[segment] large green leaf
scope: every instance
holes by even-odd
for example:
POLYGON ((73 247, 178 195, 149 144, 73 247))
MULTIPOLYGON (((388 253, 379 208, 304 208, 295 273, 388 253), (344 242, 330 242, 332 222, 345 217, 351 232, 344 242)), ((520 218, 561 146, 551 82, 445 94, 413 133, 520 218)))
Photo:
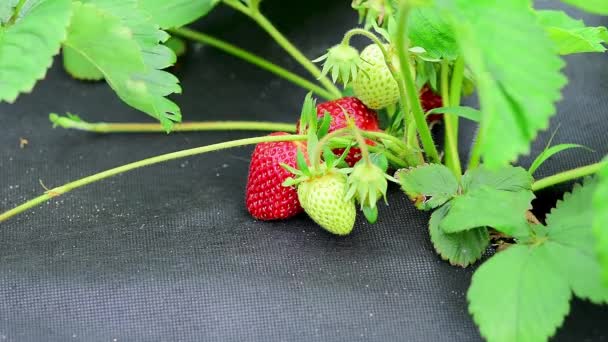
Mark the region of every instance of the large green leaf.
POLYGON ((569 309, 569 300, 572 292, 578 297, 588 299, 596 303, 608 303, 608 287, 603 286, 600 275, 601 269, 600 264, 594 252, 595 241, 592 230, 592 226, 595 213, 592 204, 594 195, 598 193, 600 186, 597 179, 588 179, 583 186, 576 185, 572 193, 566 194, 547 217, 547 227, 536 226, 533 234, 526 244, 509 247, 505 252, 501 252, 482 265, 474 275, 468 297, 470 303, 469 308, 484 337, 491 341, 543 341, 554 334, 555 330, 562 322, 569 309))
MULTIPOLYGON (((38 2, 35 7, 24 8, 19 17, 13 24, 9 23, 0 28, 0 101, 6 101, 11 102, 15 101, 19 94, 25 92, 31 92, 36 82, 44 77, 53 60, 53 56, 59 52, 60 44, 65 38, 72 11, 70 0, 43 0, 38 2)), ((3 7, 3 17, 8 13, 7 7, 3 7)))
POLYGON ((476 228, 481 227, 491 227, 511 236, 521 236, 527 234, 527 228, 526 211, 531 209, 531 202, 535 195, 530 191, 504 191, 485 186, 468 192, 453 199, 450 203, 451 208, 445 218, 441 222, 439 227, 447 233, 454 233, 476 228))
POLYGON ((398 172, 398 178, 404 191, 420 210, 429 210, 442 205, 456 195, 459 186, 456 178, 448 168, 439 164, 428 164, 423 166, 407 169, 403 169, 398 172))
POLYGON ((604 44, 608 43, 608 29, 605 27, 587 27, 583 21, 572 18, 562 11, 546 10, 536 12, 538 18, 540 22, 546 29, 550 37, 556 45, 560 54, 564 55, 569 54, 591 52, 603 52, 607 50, 604 44))
MULTIPOLYGON (((568 277, 573 291, 579 297, 588 299, 596 303, 608 302, 608 287, 603 286, 601 279, 601 267, 594 250, 596 240, 593 232, 594 216, 595 212, 593 202, 594 195, 599 188, 597 178, 587 180, 583 186, 577 185, 571 193, 565 195, 563 201, 559 202, 554 210, 547 216, 546 221, 548 228, 548 243, 554 252, 555 262, 568 277)), ((602 211, 596 214, 602 215, 602 211)))
POLYGON ((140 7, 152 16, 152 20, 163 28, 171 28, 183 26, 209 13, 221 0, 139 0, 140 7))
POLYGON ((439 12, 438 8, 428 7, 421 7, 413 10, 410 15, 408 23, 408 34, 410 38, 412 46, 419 46, 425 49, 429 58, 445 59, 456 59, 459 54, 459 48, 451 26, 439 12))
POLYGON ((485 164, 492 168, 504 165, 516 159, 519 155, 529 153, 529 145, 539 131, 548 127, 550 117, 556 113, 555 104, 561 97, 561 89, 566 83, 566 79, 561 73, 564 63, 559 57, 554 45, 530 9, 530 0, 453 0, 438 0, 437 3, 453 16, 452 22, 462 52, 477 81, 481 110, 483 114, 479 138, 482 142, 481 151, 485 164))
POLYGON ((483 166, 481 166, 467 171, 461 180, 464 192, 472 191, 485 186, 498 190, 514 192, 526 190, 531 190, 533 179, 525 169, 518 167, 509 166, 497 169, 489 169, 483 166))
POLYGON ((73 77, 77 79, 84 80, 95 81, 102 80, 104 77, 103 73, 92 63, 85 57, 68 46, 64 46, 62 54, 63 60, 63 64, 66 71, 73 77))
POLYGON ((547 246, 534 247, 515 245, 496 255, 479 267, 473 276, 471 285, 468 291, 469 310, 484 337, 490 342, 504 342, 545 341, 555 333, 557 327, 561 325, 569 310, 569 303, 571 292, 564 278, 552 264, 552 256, 547 246))
POLYGON ((604 285, 608 287, 608 159, 599 175, 600 179, 594 198, 594 233, 596 240, 596 249, 598 253, 600 262, 603 272, 604 285))
POLYGON ((488 246, 490 241, 488 231, 485 227, 479 228, 457 233, 448 234, 438 227, 440 223, 447 213, 450 205, 448 204, 434 211, 429 222, 429 227, 431 240, 436 251, 444 260, 448 260, 450 264, 465 267, 475 262, 481 257, 488 246))
POLYGON ((73 19, 65 45, 86 59, 100 71, 110 85, 124 102, 158 119, 166 130, 170 130, 174 121, 181 121, 181 113, 177 105, 164 96, 181 92, 177 78, 161 69, 171 65, 175 60, 175 55, 170 49, 159 43, 167 39, 168 35, 160 29, 138 10, 136 0, 88 0, 86 4, 74 4, 78 10, 73 19), (112 29, 104 29, 105 25, 112 29))
POLYGON ((564 2, 590 12, 604 15, 608 15, 608 2, 604 0, 561 0, 564 2))

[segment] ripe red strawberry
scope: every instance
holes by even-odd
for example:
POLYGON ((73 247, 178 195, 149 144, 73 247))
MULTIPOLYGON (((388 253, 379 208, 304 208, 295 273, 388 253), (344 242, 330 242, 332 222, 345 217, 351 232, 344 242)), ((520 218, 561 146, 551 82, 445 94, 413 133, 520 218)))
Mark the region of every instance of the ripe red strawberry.
MULTIPOLYGON (((292 174, 279 165, 283 163, 295 168, 298 145, 306 154, 305 145, 301 142, 273 142, 257 144, 253 153, 250 164, 246 193, 246 207, 254 218, 262 220, 271 220, 286 219, 294 216, 303 211, 298 199, 297 190, 292 187, 285 187, 281 184, 292 174)), ((284 132, 274 132, 271 136, 289 134, 284 132)))
MULTIPOLYGON (((420 98, 423 109, 426 112, 433 109, 438 108, 443 106, 443 104, 441 96, 437 94, 430 88, 428 84, 421 89, 420 94, 420 98)), ((427 122, 432 123, 442 120, 443 116, 442 114, 432 114, 427 117, 427 122)))
MULTIPOLYGON (((332 132, 336 130, 347 126, 347 122, 344 110, 354 120, 357 127, 363 130, 372 131, 380 131, 377 113, 370 109, 358 99, 354 97, 345 97, 340 99, 323 103, 317 105, 317 114, 319 118, 323 117, 326 111, 332 116, 329 132, 332 132)), ((359 148, 352 148, 345 160, 348 165, 352 167, 361 159, 361 152, 359 148)), ((334 154, 341 155, 344 149, 335 149, 334 154)), ((369 140, 367 144, 372 144, 369 140)))

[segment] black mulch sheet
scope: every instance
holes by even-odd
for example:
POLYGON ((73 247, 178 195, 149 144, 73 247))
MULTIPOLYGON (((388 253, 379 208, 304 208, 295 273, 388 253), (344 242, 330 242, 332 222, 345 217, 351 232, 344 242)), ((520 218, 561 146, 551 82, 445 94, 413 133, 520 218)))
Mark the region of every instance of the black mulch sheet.
MULTIPOLYGON (((244 189, 252 146, 184 159, 133 171, 86 187, 52 201, 0 225, 0 341, 232 341, 474 341, 482 339, 467 312, 466 293, 473 270, 453 267, 436 256, 427 233, 428 214, 417 211, 395 187, 389 193, 390 206, 381 205, 379 224, 369 226, 360 216, 353 234, 343 239, 325 233, 304 216, 283 222, 263 223, 250 218, 244 207, 244 189)), ((65 75, 59 60, 32 94, 22 96, 15 105, 0 104, 0 209, 8 209, 43 192, 40 181, 49 188, 119 165, 166 152, 257 135, 253 132, 223 132, 125 135, 99 135, 50 128, 47 113, 72 111, 91 121, 145 121, 150 119, 123 104, 105 84, 78 82, 65 75), (20 137, 30 142, 21 150, 20 137)), ((204 46, 192 46, 189 55, 175 68, 185 92, 176 98, 187 120, 223 120, 254 119, 294 122, 305 91, 235 58, 204 46)), ((554 142, 586 144, 597 152, 571 151, 551 160, 539 170, 538 177, 594 162, 608 153, 608 54, 569 56, 566 72, 570 80, 549 131, 540 134, 531 155, 539 154, 556 126, 561 125, 554 142)), ((264 8, 276 25, 311 57, 319 56, 357 22, 355 13, 349 10, 349 1, 268 2, 264 8)), ((301 69, 250 20, 223 7, 195 26, 306 75, 301 69)), ((608 339, 608 308, 573 299, 571 313, 558 333, 555 341, 604 341, 608 339)), ((571 184, 540 193, 535 203, 541 216, 571 184)), ((608 20, 571 11, 591 25, 608 25, 608 20)), ((470 125, 462 135, 463 158, 474 130, 470 125)), ((528 167, 532 158, 524 157, 519 164, 528 167)), ((540 6, 555 5, 557 1, 539 1, 540 6)))

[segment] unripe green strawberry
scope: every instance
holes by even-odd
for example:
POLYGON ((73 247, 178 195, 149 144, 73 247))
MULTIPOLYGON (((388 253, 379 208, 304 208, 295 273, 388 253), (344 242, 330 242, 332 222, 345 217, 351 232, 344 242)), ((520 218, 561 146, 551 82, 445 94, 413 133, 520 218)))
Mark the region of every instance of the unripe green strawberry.
MULTIPOLYGON (((353 82, 353 89, 356 97, 360 99, 364 104, 373 109, 381 109, 397 103, 399 99, 399 88, 388 67, 385 62, 385 59, 379 46, 375 44, 371 44, 364 49, 360 55, 362 62, 360 65, 361 71, 353 82)), ((398 68, 398 60, 390 50, 390 46, 384 45, 392 56, 392 63, 398 68)))
POLYGON ((340 173, 330 172, 322 176, 315 177, 298 185, 298 197, 301 204, 307 214, 318 224, 327 231, 337 235, 348 235, 353 229, 356 217, 356 210, 354 200, 346 200, 346 184, 347 180, 346 176, 340 173))

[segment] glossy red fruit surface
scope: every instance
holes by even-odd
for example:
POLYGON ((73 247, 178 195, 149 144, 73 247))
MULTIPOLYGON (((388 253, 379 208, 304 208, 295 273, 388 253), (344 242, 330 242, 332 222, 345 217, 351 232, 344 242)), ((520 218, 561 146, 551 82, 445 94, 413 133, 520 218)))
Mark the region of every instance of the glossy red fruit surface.
MULTIPOLYGON (((261 220, 275 220, 286 219, 295 216, 303 211, 298 199, 297 190, 293 187, 283 187, 282 183, 292 174, 281 166, 281 162, 295 168, 298 146, 306 154, 305 144, 301 142, 272 142, 257 144, 251 159, 246 190, 246 206, 250 214, 255 218, 261 220)), ((289 134, 284 132, 278 132, 270 134, 272 136, 289 134)))
MULTIPOLYGON (((328 111, 332 118, 329 133, 347 126, 347 120, 344 111, 354 120, 357 127, 363 130, 372 131, 380 131, 377 113, 369 108, 358 99, 354 97, 345 97, 340 99, 323 103, 317 105, 317 114, 320 119, 328 111)), ((361 152, 359 148, 352 148, 345 159, 346 163, 351 167, 361 159, 361 152)), ((337 155, 341 155, 344 149, 336 149, 332 151, 337 155)), ((373 144, 369 140, 367 144, 373 144)))
MULTIPOLYGON (((420 90, 420 98, 423 109, 426 112, 433 109, 442 107, 443 105, 442 99, 440 95, 436 94, 427 84, 420 90)), ((436 122, 442 120, 443 116, 442 114, 432 114, 427 117, 427 121, 430 123, 436 122)))

